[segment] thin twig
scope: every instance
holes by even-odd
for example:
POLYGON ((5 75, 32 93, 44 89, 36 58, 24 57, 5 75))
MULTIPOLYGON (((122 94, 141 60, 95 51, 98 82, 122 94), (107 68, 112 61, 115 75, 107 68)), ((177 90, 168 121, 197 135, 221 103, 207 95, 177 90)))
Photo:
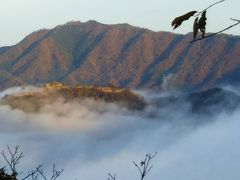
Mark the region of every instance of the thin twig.
POLYGON ((196 16, 198 16, 203 12, 216 5, 225 1, 227 0, 221 0, 219 1, 214 3, 209 6, 194 16, 198 17, 196 16))
POLYGON ((222 30, 211 34, 203 37, 201 38, 196 39, 189 42, 191 43, 202 40, 203 39, 208 38, 221 33, 231 28, 240 24, 240 20, 237 20, 235 19, 233 20, 238 22, 234 24, 230 26, 229 26, 226 28, 222 30))
POLYGON ((239 19, 229 18, 232 20, 238 22, 240 22, 240 20, 239 19))
POLYGON ((134 165, 136 166, 140 173, 141 175, 142 173, 142 172, 140 168, 136 163, 137 162, 133 161, 134 165))
POLYGON ((12 175, 17 176, 18 174, 16 168, 17 164, 19 164, 20 160, 24 157, 23 152, 19 152, 19 146, 15 146, 14 150, 11 149, 10 146, 7 146, 7 149, 10 156, 9 158, 6 156, 4 151, 2 151, 2 155, 5 160, 9 166, 12 172, 12 175))
POLYGON ((151 160, 152 159, 157 155, 157 151, 154 155, 148 154, 147 153, 144 160, 140 162, 140 167, 134 160, 133 162, 134 164, 137 168, 141 176, 141 180, 143 180, 145 177, 153 167, 154 166, 150 166, 149 168, 149 164, 151 160))
POLYGON ((43 169, 39 169, 38 172, 44 180, 47 180, 47 178, 44 174, 43 169))
MULTIPOLYGON (((64 170, 65 169, 58 170, 57 171, 56 166, 54 163, 52 169, 52 175, 50 179, 49 177, 49 180, 53 180, 57 179, 64 170)), ((46 177, 42 168, 40 168, 39 167, 38 172, 44 180, 48 180, 48 178, 46 177)))
POLYGON ((108 177, 109 175, 108 180, 110 180, 111 177, 112 180, 116 180, 116 174, 112 175, 113 174, 108 173, 108 177), (110 177, 110 178, 109 179, 109 177, 110 177))
POLYGON ((21 180, 25 180, 29 178, 30 177, 32 177, 32 179, 37 179, 38 175, 37 174, 39 171, 41 167, 42 169, 42 165, 39 165, 38 168, 37 166, 35 170, 29 172, 28 175, 21 179, 21 180))

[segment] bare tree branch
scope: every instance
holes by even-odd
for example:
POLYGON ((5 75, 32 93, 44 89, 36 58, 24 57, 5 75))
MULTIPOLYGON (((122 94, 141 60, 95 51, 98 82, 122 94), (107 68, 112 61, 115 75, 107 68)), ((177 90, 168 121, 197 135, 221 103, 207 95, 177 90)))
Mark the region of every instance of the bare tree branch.
POLYGON ((21 180, 25 180, 29 178, 30 177, 32 177, 32 180, 37 180, 38 178, 38 174, 41 167, 42 169, 42 165, 38 165, 40 166, 36 167, 36 169, 32 171, 29 172, 28 175, 21 179, 21 180))
POLYGON ((154 167, 152 166, 146 171, 146 175, 147 175, 149 171, 154 167))
POLYGON ((234 21, 240 22, 240 20, 232 18, 229 18, 234 21))
MULTIPOLYGON (((19 151, 19 146, 15 146, 14 148, 10 148, 10 146, 7 146, 7 153, 4 152, 6 151, 2 151, 2 153, 1 153, 3 157, 10 169, 11 173, 11 175, 8 175, 5 171, 5 167, 1 168, 0 171, 0 179, 2 180, 2 176, 5 180, 7 178, 8 179, 16 180, 18 175, 21 173, 17 172, 16 167, 20 162, 20 160, 24 157, 23 152, 19 151), (5 176, 6 178, 4 178, 5 176)), ((42 165, 40 165, 33 170, 28 172, 28 174, 24 177, 20 179, 22 180, 26 180, 31 178, 33 180, 38 180, 39 174, 43 180, 56 180, 60 175, 63 171, 63 169, 59 170, 57 170, 55 164, 53 164, 52 171, 52 173, 49 179, 44 175, 44 171, 43 170, 42 165)))
POLYGON ((133 161, 134 165, 136 166, 140 173, 141 174, 142 174, 142 170, 140 168, 136 163, 137 162, 133 161))
POLYGON ((229 25, 226 29, 225 27, 224 29, 219 31, 215 33, 213 33, 209 35, 205 36, 201 38, 196 39, 189 42, 191 43, 202 40, 203 39, 208 38, 221 33, 231 28, 240 24, 240 20, 233 19, 231 20, 236 21, 238 22, 234 24, 230 26, 229 25))
POLYGON ((56 180, 64 170, 65 169, 58 170, 57 171, 56 166, 54 163, 52 169, 52 174, 50 178, 48 179, 45 175, 43 170, 42 167, 38 169, 38 172, 44 180, 56 180))
POLYGON ((205 11, 214 6, 227 0, 221 0, 219 1, 214 3, 209 6, 194 16, 198 17, 196 16, 198 16, 205 11))
POLYGON ((157 151, 154 155, 148 154, 146 154, 145 159, 139 163, 141 165, 139 166, 134 160, 133 162, 134 164, 137 168, 141 176, 141 180, 145 179, 144 178, 149 172, 153 167, 154 166, 150 166, 149 168, 149 164, 152 159, 157 155, 157 151))
POLYGON ((20 160, 24 157, 23 152, 19 152, 19 146, 14 146, 16 147, 12 150, 9 146, 7 146, 8 154, 11 156, 9 157, 8 158, 4 151, 2 151, 2 155, 5 160, 10 168, 11 172, 12 170, 12 175, 16 177, 18 174, 17 169, 16 171, 16 166, 19 164, 20 160))

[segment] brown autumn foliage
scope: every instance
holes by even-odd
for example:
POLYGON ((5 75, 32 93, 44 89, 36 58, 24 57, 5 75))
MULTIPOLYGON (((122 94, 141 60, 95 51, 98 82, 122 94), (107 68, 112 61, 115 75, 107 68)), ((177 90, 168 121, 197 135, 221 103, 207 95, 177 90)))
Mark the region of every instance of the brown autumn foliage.
POLYGON ((149 87, 159 89, 163 88, 170 89, 189 89, 199 90, 208 88, 227 82, 232 78, 236 84, 238 81, 237 75, 239 71, 240 57, 239 59, 240 45, 239 37, 222 34, 190 45, 189 41, 193 39, 191 33, 185 36, 164 32, 155 32, 145 29, 134 27, 126 24, 114 25, 106 25, 95 22, 89 22, 85 23, 75 22, 77 23, 64 25, 50 30, 43 30, 31 34, 15 46, 9 47, 7 51, 0 55, 0 89, 6 89, 6 88, 23 84, 39 84, 55 81, 64 82, 72 86, 78 84, 100 86, 107 86, 110 82, 119 87, 145 88, 149 87), (206 71, 199 74, 199 66, 205 66, 206 71), (162 87, 163 83, 167 77, 170 77, 166 86, 162 87), (227 62, 228 66, 223 65, 227 62))
POLYGON ((69 102, 73 101, 76 102, 80 102, 87 98, 95 99, 93 100, 97 101, 101 101, 109 103, 114 103, 121 106, 134 110, 141 110, 146 107, 146 103, 142 97, 134 93, 129 90, 115 87, 105 87, 83 86, 66 86, 60 83, 50 83, 41 88, 37 91, 26 93, 21 93, 13 95, 7 95, 2 99, 1 104, 5 104, 9 105, 12 109, 20 109, 27 112, 37 112, 46 105, 56 102, 59 98, 64 99, 64 102, 69 102))
POLYGON ((187 20, 192 16, 198 12, 196 11, 191 11, 185 14, 175 18, 172 22, 171 24, 173 27, 173 29, 175 29, 179 27, 182 23, 182 22, 187 20))

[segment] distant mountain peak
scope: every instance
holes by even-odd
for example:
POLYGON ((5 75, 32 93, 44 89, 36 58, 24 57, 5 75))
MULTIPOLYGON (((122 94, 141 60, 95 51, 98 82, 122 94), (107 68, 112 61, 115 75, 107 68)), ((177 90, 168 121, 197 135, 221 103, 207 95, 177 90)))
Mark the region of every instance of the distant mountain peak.
POLYGON ((74 26, 78 26, 93 25, 99 25, 103 26, 101 25, 107 26, 107 24, 104 24, 99 22, 95 20, 89 20, 85 22, 77 21, 70 21, 64 24, 56 26, 55 28, 57 29, 59 28, 68 26, 69 27, 74 26))
POLYGON ((78 25, 83 23, 80 21, 70 21, 64 24, 66 26, 71 25, 69 26, 74 25, 78 25))
POLYGON ((95 20, 90 20, 85 23, 90 24, 102 24, 103 26, 103 24, 95 20))

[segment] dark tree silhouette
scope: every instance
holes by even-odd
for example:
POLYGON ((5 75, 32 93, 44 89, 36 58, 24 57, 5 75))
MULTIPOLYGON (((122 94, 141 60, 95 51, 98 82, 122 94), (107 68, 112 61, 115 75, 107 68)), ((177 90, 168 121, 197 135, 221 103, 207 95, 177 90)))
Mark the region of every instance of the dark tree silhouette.
POLYGON ((4 152, 6 151, 2 151, 2 155, 7 164, 11 171, 11 174, 8 176, 11 176, 15 180, 18 175, 18 173, 16 167, 19 163, 20 161, 24 156, 23 157, 23 152, 19 152, 19 146, 17 146, 13 149, 11 149, 8 145, 7 147, 8 155, 4 152))
POLYGON ((29 171, 26 176, 22 178, 18 178, 19 173, 20 174, 17 170, 17 166, 20 162, 21 160, 24 156, 22 151, 19 151, 19 146, 14 146, 16 147, 12 148, 9 146, 7 146, 7 151, 2 151, 2 156, 4 159, 7 165, 8 168, 9 166, 10 174, 8 174, 5 166, 0 169, 0 180, 28 180, 26 179, 38 180, 42 179, 47 180, 56 180, 60 175, 63 171, 63 169, 59 170, 57 170, 55 164, 53 166, 52 170, 52 174, 50 178, 48 178, 44 175, 44 171, 43 170, 42 165, 37 166, 34 170, 29 171))

